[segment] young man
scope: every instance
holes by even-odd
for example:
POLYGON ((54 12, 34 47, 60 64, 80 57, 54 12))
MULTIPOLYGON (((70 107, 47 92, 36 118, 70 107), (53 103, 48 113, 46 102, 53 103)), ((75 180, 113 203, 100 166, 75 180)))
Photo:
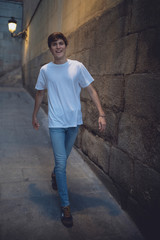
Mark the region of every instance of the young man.
POLYGON ((48 38, 48 46, 54 58, 53 61, 43 66, 40 71, 36 85, 37 92, 35 99, 35 104, 32 119, 32 124, 35 129, 38 129, 40 125, 37 119, 37 114, 42 101, 45 88, 48 92, 48 111, 49 129, 53 150, 55 163, 55 167, 52 174, 52 186, 54 190, 58 189, 61 203, 61 221, 66 227, 70 227, 74 224, 70 210, 70 205, 68 195, 66 176, 66 168, 67 160, 77 135, 79 126, 83 123, 82 120, 80 97, 81 88, 86 88, 97 108, 99 113, 98 123, 100 132, 104 131, 106 126, 105 115, 100 103, 97 93, 91 84, 94 80, 82 63, 74 60, 70 60, 66 58, 66 50, 68 43, 67 39, 62 33, 58 32, 59 33, 52 33, 48 38))

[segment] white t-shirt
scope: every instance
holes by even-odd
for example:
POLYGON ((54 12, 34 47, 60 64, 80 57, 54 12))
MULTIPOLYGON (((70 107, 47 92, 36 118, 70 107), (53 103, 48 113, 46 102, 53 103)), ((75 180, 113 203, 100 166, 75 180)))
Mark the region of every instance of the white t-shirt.
POLYGON ((48 89, 48 112, 49 128, 62 128, 75 127, 83 123, 82 118, 81 106, 80 99, 80 95, 81 89, 86 87, 91 84, 94 80, 83 64, 77 61, 68 59, 66 63, 62 64, 55 64, 51 62, 41 67, 37 82, 35 87, 37 90, 41 90, 48 89))

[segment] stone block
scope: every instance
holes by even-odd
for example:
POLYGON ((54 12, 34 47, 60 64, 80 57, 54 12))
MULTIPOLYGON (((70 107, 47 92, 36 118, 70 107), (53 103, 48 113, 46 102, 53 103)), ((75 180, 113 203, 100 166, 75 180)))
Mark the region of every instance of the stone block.
POLYGON ((95 129, 96 130, 98 126, 98 113, 96 108, 94 104, 90 101, 86 101, 82 100, 81 103, 83 118, 84 124, 89 126, 90 124, 90 127, 95 129))
POLYGON ((159 76, 158 74, 134 74, 136 75, 129 76, 126 81, 126 87, 125 94, 126 92, 125 103, 125 110, 128 114, 124 114, 120 122, 119 133, 119 146, 133 156, 147 164, 148 166, 152 167, 158 171, 160 171, 160 165, 159 161, 160 151, 160 98, 159 93, 160 89, 159 76))
MULTIPOLYGON (((82 88, 81 91, 81 100, 85 102, 86 101, 88 100, 91 101, 91 98, 86 88, 82 88)), ((92 85, 94 84, 93 82, 92 85)))
POLYGON ((154 28, 156 29, 149 29, 140 33, 139 40, 138 39, 137 59, 136 72, 149 72, 153 73, 160 72, 160 43, 159 45, 160 39, 160 29, 158 28, 154 28))
POLYGON ((132 157, 137 157, 135 158, 146 160, 144 159, 148 158, 148 152, 145 146, 144 141, 143 131, 142 131, 147 125, 147 121, 143 119, 140 119, 126 113, 125 112, 122 116, 120 120, 119 126, 118 145, 119 148, 126 152, 132 157))
POLYGON ((72 33, 71 34, 67 36, 68 44, 66 53, 68 58, 70 58, 70 54, 71 56, 75 51, 75 43, 76 45, 75 40, 75 35, 76 34, 72 33))
POLYGON ((11 86, 9 87, 13 86, 15 87, 22 86, 22 72, 21 67, 19 67, 15 69, 14 70, 3 75, 0 79, 0 85, 3 86, 11 86))
POLYGON ((76 31, 79 27, 83 25, 89 21, 94 18, 98 18, 100 14, 101 14, 105 11, 109 11, 112 9, 121 2, 123 1, 121 0, 117 0, 111 1, 113 0, 107 0, 107 2, 106 4, 106 0, 101 0, 99 1, 95 0, 91 2, 90 0, 83 1, 77 0, 78 1, 69 0, 68 1, 64 1, 62 11, 62 28, 63 32, 71 33, 76 31))
POLYGON ((85 102, 82 101, 82 107, 83 119, 85 127, 87 128, 95 134, 101 136, 99 137, 103 137, 106 141, 115 142, 117 141, 117 128, 119 119, 119 115, 118 113, 116 114, 109 110, 107 110, 105 111, 106 117, 106 123, 107 121, 106 129, 104 133, 100 133, 98 127, 98 113, 96 108, 93 103, 89 101, 85 102))
POLYGON ((99 45, 105 44, 107 42, 111 42, 117 39, 119 39, 127 35, 129 26, 129 17, 131 10, 131 6, 130 2, 132 1, 121 1, 121 3, 119 4, 114 8, 109 11, 104 12, 98 19, 97 17, 97 27, 95 43, 99 45))
POLYGON ((147 119, 151 121, 160 121, 160 83, 159 78, 160 80, 160 74, 150 74, 144 73, 146 74, 135 74, 131 75, 126 78, 125 97, 125 111, 137 117, 143 118, 147 119))
POLYGON ((77 137, 75 141, 75 145, 77 148, 81 148, 82 140, 83 126, 80 126, 79 131, 77 137))
POLYGON ((132 14, 130 27, 129 32, 139 32, 154 26, 159 26, 160 24, 160 19, 159 15, 160 9, 160 5, 159 0, 155 0, 152 2, 149 0, 144 0, 138 1, 140 0, 134 0, 132 4, 132 14))
POLYGON ((89 60, 90 70, 91 74, 95 75, 112 74, 116 75, 119 74, 128 74, 134 72, 136 61, 136 49, 138 36, 137 34, 133 34, 116 40, 112 42, 97 46, 93 49, 90 49, 90 55, 89 60))
POLYGON ((108 173, 109 161, 110 152, 110 148, 108 144, 102 139, 97 136, 95 136, 86 130, 82 133, 82 151, 95 163, 107 173, 108 173))
POLYGON ((114 147, 111 147, 111 152, 109 170, 109 175, 113 181, 123 189, 129 192, 131 191, 133 182, 133 160, 125 153, 121 151, 121 150, 114 147))
POLYGON ((151 213, 151 212, 158 213, 160 214, 160 204, 159 206, 160 198, 160 173, 152 169, 138 161, 135 161, 134 168, 134 183, 132 192, 132 196, 146 209, 151 213))
POLYGON ((118 143, 118 147, 129 154, 132 158, 135 158, 140 160, 144 163, 160 172, 160 164, 159 160, 160 152, 160 134, 157 128, 157 125, 144 119, 145 118, 137 118, 132 115, 128 115, 126 113, 122 115, 119 126, 118 143))
POLYGON ((74 52, 79 52, 85 49, 85 50, 89 49, 93 49, 95 46, 95 37, 97 33, 97 27, 95 19, 93 20, 79 28, 74 34, 74 52))
POLYGON ((83 63, 84 65, 88 70, 90 72, 89 58, 90 50, 83 50, 83 51, 76 53, 73 55, 68 58, 70 58, 75 60, 75 59, 83 63))
MULTIPOLYGON (((94 82, 94 86, 98 93, 102 105, 110 109, 114 112, 116 112, 123 111, 124 93, 124 80, 123 76, 110 76, 106 75, 104 76, 93 76, 95 80, 94 82)), ((82 96, 84 96, 83 94, 82 96)))

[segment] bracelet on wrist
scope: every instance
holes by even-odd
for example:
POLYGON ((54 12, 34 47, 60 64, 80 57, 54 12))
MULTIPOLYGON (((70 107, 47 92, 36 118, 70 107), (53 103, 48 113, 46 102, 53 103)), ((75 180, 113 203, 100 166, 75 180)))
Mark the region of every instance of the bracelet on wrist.
POLYGON ((105 118, 107 116, 103 115, 99 115, 99 117, 104 117, 105 118))

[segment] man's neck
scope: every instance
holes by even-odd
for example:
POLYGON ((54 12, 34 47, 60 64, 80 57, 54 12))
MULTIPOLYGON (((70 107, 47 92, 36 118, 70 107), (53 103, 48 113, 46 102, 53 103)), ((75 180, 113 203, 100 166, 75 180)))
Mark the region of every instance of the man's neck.
POLYGON ((65 59, 54 59, 53 63, 54 62, 56 64, 63 64, 67 62, 67 58, 63 58, 65 59))

